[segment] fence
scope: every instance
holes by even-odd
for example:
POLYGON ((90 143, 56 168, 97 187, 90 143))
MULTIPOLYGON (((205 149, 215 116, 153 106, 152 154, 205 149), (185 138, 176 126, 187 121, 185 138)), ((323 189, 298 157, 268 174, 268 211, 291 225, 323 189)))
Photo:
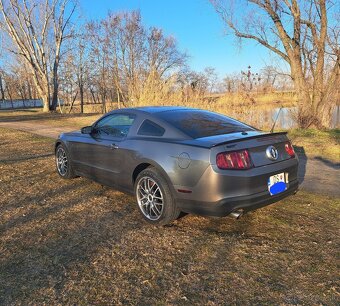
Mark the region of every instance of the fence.
POLYGON ((0 100, 0 109, 16 109, 29 108, 33 108, 42 107, 43 105, 42 100, 40 99, 31 99, 23 100, 16 99, 12 100, 0 100))

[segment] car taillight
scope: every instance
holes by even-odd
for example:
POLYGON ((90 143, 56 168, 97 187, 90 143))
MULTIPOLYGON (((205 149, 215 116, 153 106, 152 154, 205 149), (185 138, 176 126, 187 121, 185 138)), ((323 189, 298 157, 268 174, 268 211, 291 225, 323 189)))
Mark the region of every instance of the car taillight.
POLYGON ((250 158, 249 153, 247 150, 240 150, 242 151, 228 152, 224 152, 217 154, 216 159, 216 163, 218 168, 223 169, 238 169, 242 170, 251 168, 253 166, 250 158))
POLYGON ((285 149, 289 156, 291 157, 295 157, 295 152, 293 147, 290 142, 289 142, 285 144, 285 149))

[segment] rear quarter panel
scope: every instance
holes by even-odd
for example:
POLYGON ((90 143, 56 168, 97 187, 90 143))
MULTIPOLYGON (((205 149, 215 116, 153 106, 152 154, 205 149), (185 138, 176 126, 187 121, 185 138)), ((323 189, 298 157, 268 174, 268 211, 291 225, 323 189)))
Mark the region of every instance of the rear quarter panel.
POLYGON ((203 148, 199 148, 192 146, 170 142, 166 142, 166 140, 159 141, 155 139, 127 139, 124 143, 124 148, 127 153, 126 166, 128 171, 126 172, 132 180, 132 173, 137 166, 142 163, 149 163, 164 171, 173 186, 174 185, 195 186, 208 166, 210 155, 209 149, 203 148))

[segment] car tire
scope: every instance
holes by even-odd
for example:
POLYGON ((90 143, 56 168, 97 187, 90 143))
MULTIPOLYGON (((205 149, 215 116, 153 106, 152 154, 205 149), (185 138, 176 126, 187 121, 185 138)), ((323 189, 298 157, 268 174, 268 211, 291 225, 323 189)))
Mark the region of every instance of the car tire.
POLYGON ((153 167, 150 167, 139 173, 135 182, 135 190, 136 198, 139 210, 145 220, 150 223, 156 225, 165 225, 170 223, 178 218, 180 214, 180 210, 178 209, 174 198, 167 182, 157 169, 153 167))
POLYGON ((55 151, 55 155, 56 169, 59 176, 65 179, 71 179, 76 177, 76 176, 72 167, 72 165, 69 154, 66 148, 63 144, 59 144, 56 149, 55 151))

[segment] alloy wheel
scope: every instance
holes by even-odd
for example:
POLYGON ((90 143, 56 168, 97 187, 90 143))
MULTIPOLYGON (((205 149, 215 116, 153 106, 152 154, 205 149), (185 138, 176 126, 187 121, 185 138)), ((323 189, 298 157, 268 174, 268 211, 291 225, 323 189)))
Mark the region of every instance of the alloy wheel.
POLYGON ((65 176, 67 174, 68 166, 68 160, 67 155, 64 149, 65 148, 59 147, 57 150, 56 157, 56 161, 57 169, 59 173, 61 176, 65 176))
POLYGON ((150 177, 144 176, 138 181, 137 188, 137 200, 141 211, 148 220, 154 221, 158 220, 161 216, 163 211, 164 200, 162 192, 159 186, 155 181, 155 180, 150 177))

